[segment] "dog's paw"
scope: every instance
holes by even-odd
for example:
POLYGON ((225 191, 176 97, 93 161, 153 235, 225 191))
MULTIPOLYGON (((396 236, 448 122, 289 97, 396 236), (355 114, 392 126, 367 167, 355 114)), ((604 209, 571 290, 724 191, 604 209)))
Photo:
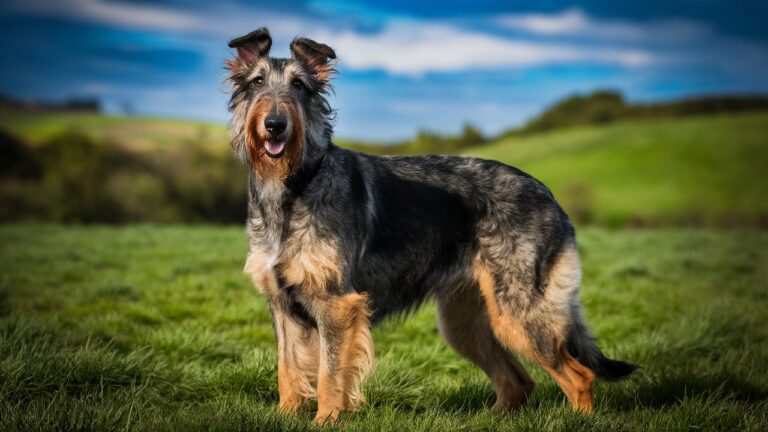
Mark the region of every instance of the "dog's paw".
POLYGON ((323 411, 318 411, 313 421, 316 425, 331 426, 336 425, 340 412, 339 410, 321 410, 323 411))

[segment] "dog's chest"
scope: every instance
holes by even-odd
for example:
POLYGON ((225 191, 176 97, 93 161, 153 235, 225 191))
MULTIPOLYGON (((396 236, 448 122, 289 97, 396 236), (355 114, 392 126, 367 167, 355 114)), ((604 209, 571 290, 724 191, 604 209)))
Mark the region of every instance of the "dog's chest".
MULTIPOLYGON (((330 285, 339 285, 342 280, 342 270, 337 240, 328 235, 321 235, 306 212, 296 211, 287 223, 285 233, 280 242, 252 242, 246 266, 246 274, 263 273, 271 274, 275 280, 272 284, 261 282, 265 277, 254 278, 261 289, 267 294, 276 294, 278 289, 293 285, 306 295, 316 295, 324 293, 330 285)), ((265 232, 257 238, 267 238, 274 237, 265 232)))

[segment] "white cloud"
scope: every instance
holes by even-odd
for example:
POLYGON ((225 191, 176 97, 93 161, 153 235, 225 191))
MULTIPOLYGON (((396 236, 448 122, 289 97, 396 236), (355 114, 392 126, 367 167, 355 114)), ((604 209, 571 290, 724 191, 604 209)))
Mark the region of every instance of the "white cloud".
POLYGON ((13 9, 19 12, 31 13, 50 16, 63 16, 87 21, 132 28, 172 31, 198 29, 205 24, 203 18, 197 15, 159 6, 130 3, 132 4, 97 0, 59 0, 55 1, 33 0, 27 0, 14 4, 13 9))
POLYGON ((597 48, 584 47, 568 44, 507 38, 482 33, 444 24, 434 24, 424 21, 399 20, 388 22, 380 32, 369 34, 357 33, 347 30, 337 32, 322 30, 312 36, 333 46, 339 54, 344 66, 353 69, 381 69, 394 74, 418 75, 430 71, 450 71, 510 67, 526 67, 547 64, 589 62, 616 64, 630 67, 646 65, 654 60, 652 54, 637 49, 597 48))
POLYGON ((589 27, 589 20, 581 11, 574 9, 564 11, 560 14, 531 14, 509 15, 499 18, 499 22, 509 27, 515 28, 538 34, 568 34, 583 31, 589 27))
POLYGON ((641 23, 618 20, 603 20, 588 16, 582 11, 578 9, 568 9, 559 13, 549 14, 510 14, 499 17, 496 21, 504 27, 536 35, 547 36, 581 36, 612 41, 618 40, 631 41, 665 40, 677 43, 691 40, 702 36, 710 32, 709 28, 703 24, 689 20, 673 19, 658 20, 645 23, 641 23))
POLYGON ((131 29, 156 31, 175 34, 181 32, 192 34, 231 38, 252 31, 255 27, 268 26, 274 38, 289 41, 294 37, 320 27, 330 27, 329 23, 316 21, 301 15, 276 12, 257 7, 244 6, 230 1, 224 0, 188 8, 181 6, 171 7, 103 0, 26 0, 7 4, 0 4, 0 11, 9 12, 13 14, 27 14, 51 17, 62 17, 78 21, 95 23, 131 29))
POLYGON ((199 17, 190 14, 180 13, 174 10, 156 6, 120 3, 95 0, 73 0, 73 12, 85 17, 101 22, 132 27, 165 29, 166 30, 186 30, 200 27, 203 23, 199 17))

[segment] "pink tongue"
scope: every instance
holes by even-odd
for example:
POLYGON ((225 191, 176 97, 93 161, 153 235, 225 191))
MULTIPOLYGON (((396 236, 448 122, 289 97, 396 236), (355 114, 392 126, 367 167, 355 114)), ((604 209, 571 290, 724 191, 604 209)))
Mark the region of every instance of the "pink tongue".
POLYGON ((274 143, 274 142, 268 140, 265 142, 265 146, 268 152, 272 154, 276 154, 280 153, 283 149, 285 145, 285 142, 274 143))

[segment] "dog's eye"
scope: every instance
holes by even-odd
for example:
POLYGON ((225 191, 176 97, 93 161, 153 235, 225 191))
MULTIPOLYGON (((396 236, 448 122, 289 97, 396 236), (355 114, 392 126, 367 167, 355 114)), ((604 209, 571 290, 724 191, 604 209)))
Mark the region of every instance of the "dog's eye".
POLYGON ((296 78, 292 81, 292 86, 297 89, 301 90, 305 88, 304 84, 300 79, 296 78))
POLYGON ((255 85, 259 85, 259 86, 263 84, 264 82, 264 78, 260 76, 254 79, 253 82, 255 85))

